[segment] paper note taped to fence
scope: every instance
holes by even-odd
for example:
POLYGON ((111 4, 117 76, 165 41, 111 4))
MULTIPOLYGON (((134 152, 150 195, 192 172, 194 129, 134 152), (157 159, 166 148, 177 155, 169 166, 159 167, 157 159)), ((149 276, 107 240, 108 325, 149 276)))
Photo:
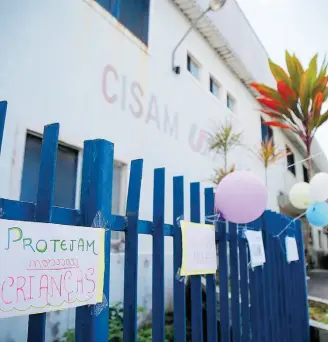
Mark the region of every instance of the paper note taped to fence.
POLYGON ((0 220, 0 318, 60 310, 102 302, 104 270, 104 238, 105 230, 100 228, 89 228, 40 223, 0 220))
POLYGON ((287 236, 285 240, 286 249, 287 261, 288 263, 299 260, 299 256, 298 251, 296 240, 294 237, 289 237, 287 236))
POLYGON ((217 269, 217 258, 215 238, 215 227, 212 225, 200 224, 183 221, 181 221, 182 239, 182 251, 183 249, 182 257, 181 276, 205 274, 215 274, 217 269))
POLYGON ((250 260, 252 268, 253 267, 255 267, 263 265, 266 261, 264 248, 262 235, 262 231, 258 231, 248 230, 245 233, 248 243, 250 255, 250 260))

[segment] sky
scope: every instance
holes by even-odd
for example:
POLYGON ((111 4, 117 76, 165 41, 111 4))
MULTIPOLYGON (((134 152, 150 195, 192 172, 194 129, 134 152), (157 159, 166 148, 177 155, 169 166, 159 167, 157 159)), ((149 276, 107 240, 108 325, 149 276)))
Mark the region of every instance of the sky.
MULTIPOLYGON (((307 65, 314 54, 318 53, 321 60, 328 54, 328 20, 326 19, 328 14, 328 0, 236 0, 252 26, 273 61, 281 65, 285 65, 284 53, 286 49, 291 53, 295 53, 301 61, 303 65, 307 65)), ((320 144, 328 157, 328 122, 317 132, 317 137, 320 144)))

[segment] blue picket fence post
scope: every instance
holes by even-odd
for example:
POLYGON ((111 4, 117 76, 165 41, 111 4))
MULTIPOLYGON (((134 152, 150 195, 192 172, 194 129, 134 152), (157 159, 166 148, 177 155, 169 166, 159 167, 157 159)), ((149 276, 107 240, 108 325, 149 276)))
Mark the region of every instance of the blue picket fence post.
POLYGON ((173 182, 173 225, 174 229, 173 242, 173 264, 174 262, 173 271, 173 279, 174 320, 174 342, 186 342, 186 291, 184 279, 180 279, 180 270, 182 258, 182 234, 180 225, 180 221, 183 217, 184 213, 184 190, 183 177, 174 177, 173 182))
POLYGON ((239 277, 238 248, 238 236, 237 229, 238 229, 236 224, 229 224, 229 235, 230 239, 229 243, 230 257, 230 269, 231 291, 231 304, 232 334, 232 338, 234 342, 241 342, 241 330, 240 307, 240 294, 239 290, 240 286, 239 281, 239 277))
MULTIPOLYGON (((206 308, 207 330, 207 342, 218 342, 217 319, 217 308, 216 285, 216 275, 206 275, 206 308)), ((205 188, 205 223, 207 223, 206 218, 207 217, 214 214, 214 197, 213 188, 205 188)))
POLYGON ((106 228, 105 237, 105 270, 104 274, 103 303, 101 310, 95 310, 94 306, 83 306, 76 309, 76 342, 88 342, 92 341, 103 342, 108 342, 109 330, 108 332, 109 309, 108 305, 110 298, 109 292, 110 270, 110 261, 111 233, 110 224, 112 220, 111 216, 112 200, 112 190, 114 159, 114 147, 112 143, 104 140, 85 141, 84 148, 81 195, 81 214, 83 226, 92 226, 96 217, 101 217, 102 228, 106 228))
POLYGON ((153 322, 152 341, 164 342, 165 334, 164 330, 165 322, 165 311, 164 288, 164 215, 165 193, 165 169, 156 169, 154 173, 154 187, 153 210, 153 262, 152 293, 157 295, 152 296, 153 301, 152 302, 153 309, 152 314, 153 322))
POLYGON ((124 311, 123 342, 136 342, 137 338, 137 299, 138 277, 138 226, 141 186, 142 178, 143 160, 136 160, 131 163, 130 176, 126 212, 127 221, 125 237, 125 254, 124 299, 124 311))
MULTIPOLYGON (((203 323, 202 300, 202 288, 201 275, 190 276, 191 307, 192 341, 203 342, 203 323)), ((191 222, 200 223, 200 183, 191 183, 190 188, 190 216, 191 222)))
POLYGON ((220 330, 221 342, 230 341, 230 324, 229 285, 229 279, 227 251, 227 222, 219 222, 218 225, 219 251, 219 271, 220 301, 220 330))
POLYGON ((3 137, 5 125, 6 116, 7 108, 7 102, 5 101, 0 101, 0 154, 1 152, 2 145, 3 139, 3 137))
POLYGON ((249 258, 248 257, 247 244, 246 237, 241 229, 239 232, 239 254, 240 276, 240 285, 241 307, 241 315, 242 337, 242 341, 247 342, 251 341, 250 336, 250 314, 249 291, 249 281, 248 262, 249 258))
MULTIPOLYGON (((55 176, 56 172, 56 165, 58 144, 59 124, 45 126, 41 154, 41 160, 40 167, 38 188, 35 215, 35 221, 49 223, 52 221, 52 213, 54 202, 55 176)), ((46 318, 46 313, 41 313, 39 314, 29 316, 28 331, 28 342, 45 342, 46 318)))
POLYGON ((310 338, 310 334, 309 317, 308 311, 307 288, 307 283, 306 264, 304 250, 303 236, 302 229, 300 221, 295 223, 296 227, 296 231, 295 236, 296 234, 297 244, 299 253, 298 272, 299 297, 298 306, 300 314, 300 320, 299 327, 303 333, 303 341, 308 342, 310 338))

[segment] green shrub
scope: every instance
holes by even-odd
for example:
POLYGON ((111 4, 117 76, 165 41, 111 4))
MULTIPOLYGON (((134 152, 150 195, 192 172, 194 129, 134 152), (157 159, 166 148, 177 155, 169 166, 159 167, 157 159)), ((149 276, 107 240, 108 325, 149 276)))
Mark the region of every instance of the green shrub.
MULTIPOLYGON (((123 307, 121 303, 113 304, 109 309, 109 323, 110 335, 109 342, 123 342, 123 307)), ((152 323, 147 323, 138 328, 137 342, 152 342, 152 323)), ((173 313, 166 313, 165 322, 165 342, 174 342, 173 316, 173 313)), ((63 342, 75 342, 75 330, 71 329, 64 334, 64 338, 63 342)), ((138 308, 138 313, 140 314, 145 312, 145 308, 138 308)))

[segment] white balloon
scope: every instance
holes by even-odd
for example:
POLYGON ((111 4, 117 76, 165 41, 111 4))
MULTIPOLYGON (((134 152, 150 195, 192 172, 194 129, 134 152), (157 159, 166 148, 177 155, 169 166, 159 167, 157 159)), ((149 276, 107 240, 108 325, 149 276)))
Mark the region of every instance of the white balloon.
POLYGON ((309 183, 302 182, 294 185, 291 189, 289 195, 289 199, 291 203, 295 208, 300 209, 307 209, 309 206, 311 202, 310 201, 310 187, 309 183))
POLYGON ((328 198, 328 173, 320 172, 313 177, 310 182, 310 200, 312 203, 315 202, 325 202, 328 198))

